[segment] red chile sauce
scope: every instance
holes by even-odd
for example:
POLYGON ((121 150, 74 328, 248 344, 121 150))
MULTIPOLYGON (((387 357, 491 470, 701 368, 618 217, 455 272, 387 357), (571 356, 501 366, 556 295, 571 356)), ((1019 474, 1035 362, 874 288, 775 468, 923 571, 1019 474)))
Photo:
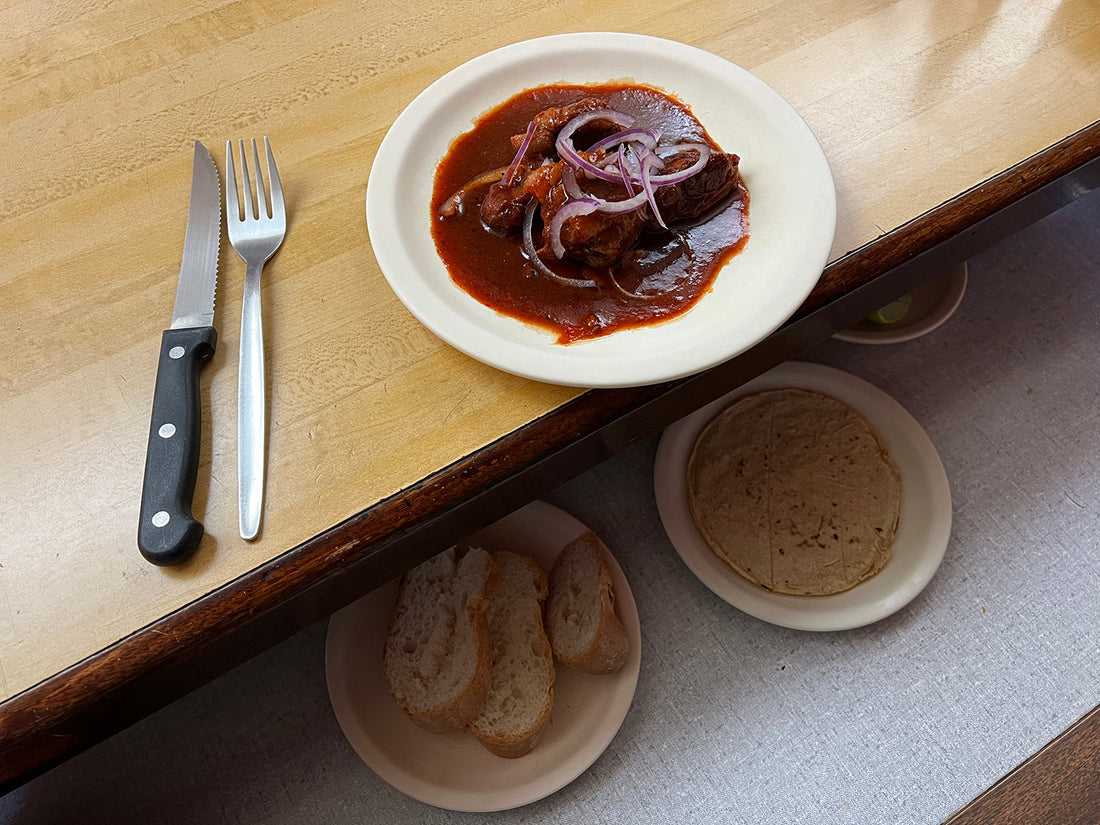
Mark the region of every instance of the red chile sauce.
POLYGON ((534 88, 518 94, 480 118, 473 129, 456 139, 436 170, 432 202, 432 232, 438 252, 456 284, 479 301, 501 313, 554 332, 561 344, 601 336, 620 329, 644 326, 679 315, 694 305, 710 288, 721 266, 740 251, 748 239, 748 193, 741 178, 732 196, 697 225, 672 227, 670 231, 644 232, 629 260, 615 264, 615 277, 624 288, 645 297, 632 297, 613 287, 607 273, 572 261, 547 261, 555 272, 566 277, 596 280, 599 288, 566 286, 538 274, 523 256, 519 237, 502 237, 486 229, 480 218, 480 202, 489 188, 482 187, 465 198, 458 214, 442 219, 439 208, 451 195, 484 172, 510 164, 515 154, 509 136, 524 133, 531 118, 548 107, 565 105, 589 96, 606 100, 611 108, 635 116, 634 126, 661 129, 664 142, 701 142, 721 151, 685 105, 654 89, 633 85, 603 85, 556 85, 534 88))

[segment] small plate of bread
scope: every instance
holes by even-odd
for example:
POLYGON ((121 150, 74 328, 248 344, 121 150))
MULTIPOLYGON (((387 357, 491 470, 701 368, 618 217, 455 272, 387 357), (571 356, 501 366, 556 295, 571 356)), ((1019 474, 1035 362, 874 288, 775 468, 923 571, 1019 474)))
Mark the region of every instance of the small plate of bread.
POLYGON ((578 520, 545 502, 533 502, 427 561, 331 617, 326 646, 326 672, 330 697, 338 721, 352 747, 376 774, 403 793, 439 808, 483 812, 517 807, 552 794, 584 772, 609 745, 629 711, 640 668, 640 631, 636 607, 625 575, 605 545, 578 520))

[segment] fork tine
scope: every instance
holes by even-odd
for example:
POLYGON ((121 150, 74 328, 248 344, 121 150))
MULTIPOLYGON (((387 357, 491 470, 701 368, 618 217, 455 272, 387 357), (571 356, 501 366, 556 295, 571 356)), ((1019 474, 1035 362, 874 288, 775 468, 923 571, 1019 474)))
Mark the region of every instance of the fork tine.
POLYGON ((253 137, 251 143, 256 181, 256 205, 261 219, 268 219, 269 213, 266 195, 257 148, 257 143, 253 137))
POLYGON ((258 218, 256 208, 253 202, 253 193, 244 146, 243 140, 238 140, 238 148, 242 172, 243 189, 242 194, 244 198, 244 216, 245 220, 258 218))
POLYGON ((271 193, 271 208, 272 218, 285 220, 285 209, 282 188, 274 157, 268 138, 264 135, 264 142, 266 151, 269 185, 271 193))
POLYGON ((240 208, 238 199, 237 182, 233 158, 232 141, 227 139, 226 146, 226 169, 225 192, 227 217, 237 221, 241 220, 240 208))

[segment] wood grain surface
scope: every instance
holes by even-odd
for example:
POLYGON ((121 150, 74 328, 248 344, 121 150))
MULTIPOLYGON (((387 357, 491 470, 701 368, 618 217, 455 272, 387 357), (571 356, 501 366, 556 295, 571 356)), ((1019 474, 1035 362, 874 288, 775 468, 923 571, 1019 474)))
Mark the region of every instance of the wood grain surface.
POLYGON ((1097 707, 1049 744, 947 821, 946 825, 1081 825, 1094 825, 1100 817, 1100 707, 1097 707))
MULTIPOLYGON (((1100 23, 1093 3, 971 2, 697 3, 674 7, 642 1, 630 11, 587 3, 411 2, 396 5, 266 0, 214 3, 75 2, 59 5, 19 0, 0 9, 0 260, 0 324, 9 342, 0 355, 1 534, 6 538, 0 561, 0 700, 9 699, 124 639, 151 637, 142 631, 260 569, 277 569, 283 554, 385 500, 400 512, 403 491, 432 491, 418 484, 582 396, 580 391, 524 381, 469 360, 424 330, 389 291, 373 258, 363 216, 364 186, 377 145, 401 109, 435 78, 479 53, 526 38, 571 31, 628 30, 680 40, 714 52, 760 75, 799 110, 821 141, 837 182, 839 205, 834 260, 891 233, 1096 121, 1095 79, 1100 71, 1100 23), (224 140, 266 135, 272 139, 289 207, 287 242, 265 269, 263 295, 270 410, 266 504, 260 539, 243 543, 236 530, 236 355, 244 267, 223 236, 216 318, 220 347, 203 374, 204 431, 195 511, 208 530, 195 560, 180 569, 151 568, 136 552, 136 522, 159 337, 170 318, 186 216, 192 140, 203 140, 224 170, 224 140)), ((464 494, 459 486, 435 491, 441 502, 464 494)), ((874 273, 870 265, 839 291, 874 273)), ((167 639, 164 652, 191 642, 167 639)), ((404 529, 400 515, 386 529, 404 529)))

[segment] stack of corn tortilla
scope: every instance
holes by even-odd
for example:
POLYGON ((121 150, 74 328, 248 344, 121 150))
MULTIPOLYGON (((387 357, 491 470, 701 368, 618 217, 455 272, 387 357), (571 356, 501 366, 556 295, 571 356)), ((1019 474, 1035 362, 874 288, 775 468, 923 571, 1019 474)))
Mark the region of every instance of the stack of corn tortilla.
POLYGON ((688 501, 694 521, 711 548, 745 578, 772 592, 818 596, 844 592, 879 572, 887 563, 898 524, 902 488, 898 471, 878 434, 858 412, 830 396, 802 389, 776 389, 739 398, 711 421, 698 438, 687 466, 688 501))

